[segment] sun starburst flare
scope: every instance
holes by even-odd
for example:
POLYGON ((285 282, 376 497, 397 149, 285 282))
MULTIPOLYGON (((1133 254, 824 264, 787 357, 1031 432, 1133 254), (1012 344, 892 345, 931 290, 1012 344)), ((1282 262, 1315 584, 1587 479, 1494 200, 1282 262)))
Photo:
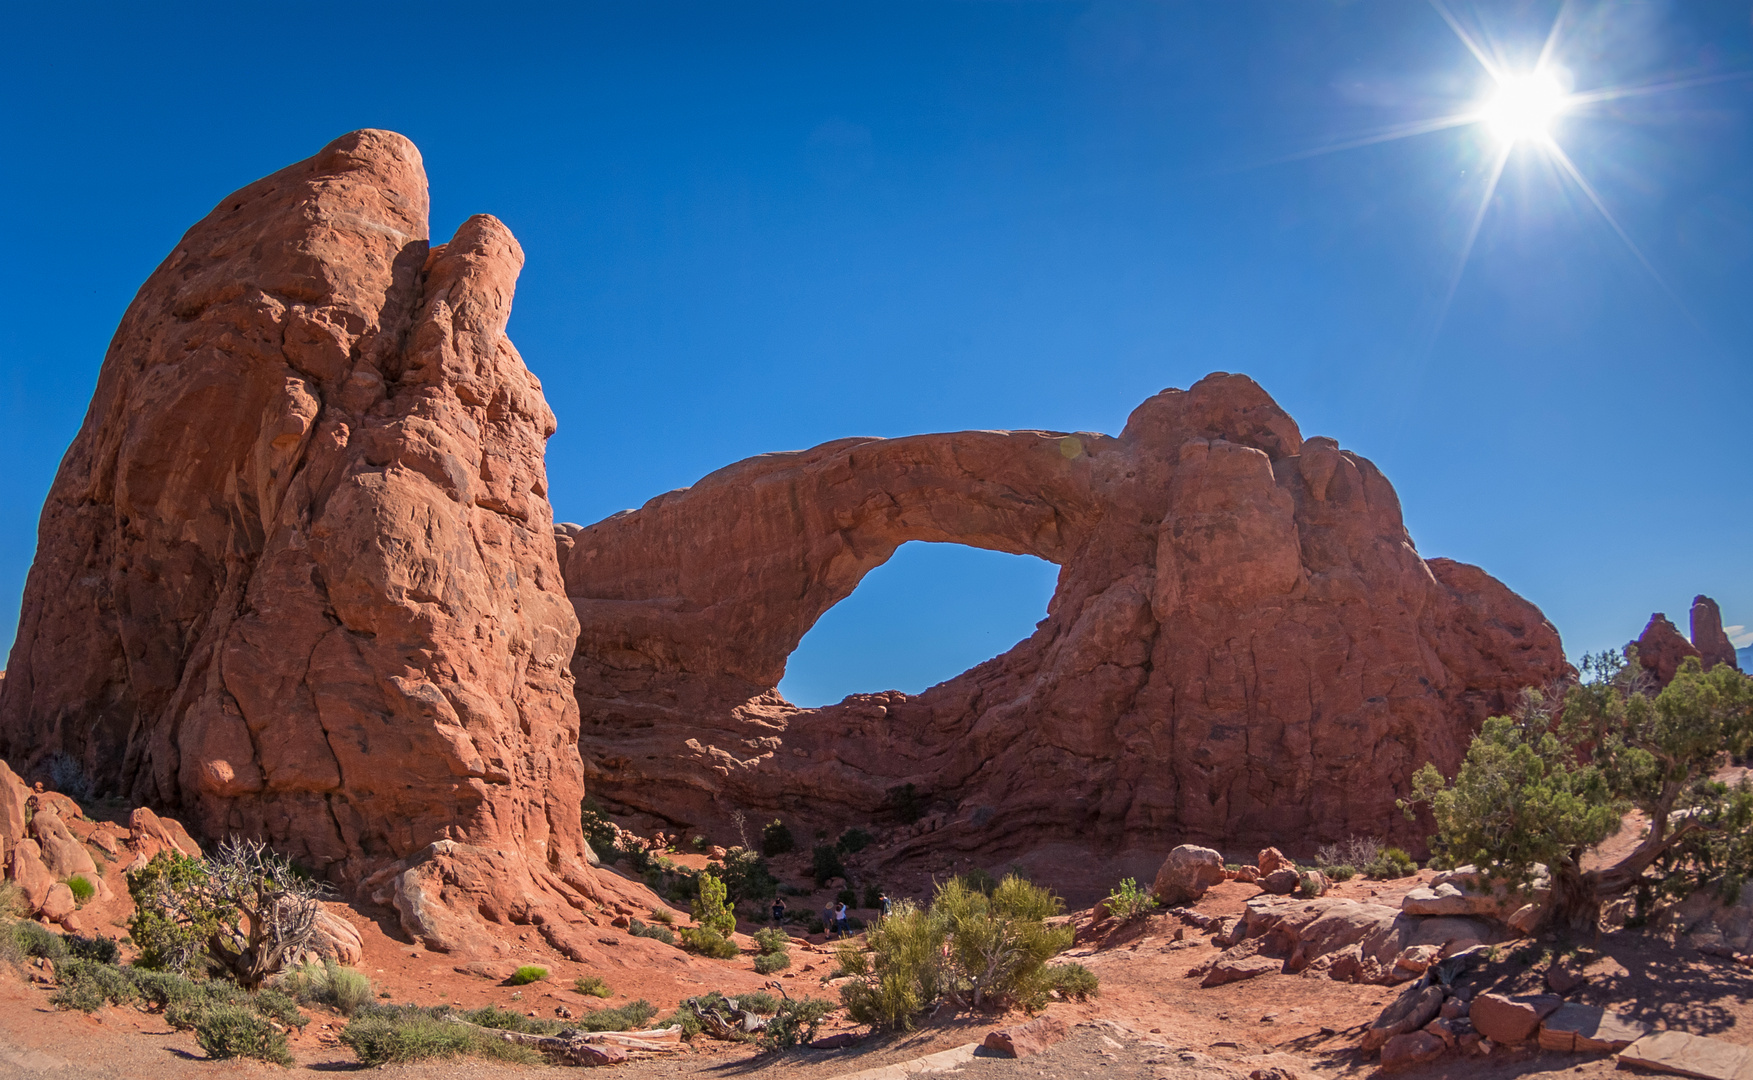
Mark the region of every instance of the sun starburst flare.
POLYGON ((1563 120, 1600 103, 1752 77, 1747 71, 1666 80, 1636 86, 1606 86, 1579 92, 1572 91, 1571 75, 1554 60, 1571 6, 1566 0, 1549 29, 1535 63, 1522 68, 1505 61, 1505 51, 1488 38, 1469 31, 1443 0, 1429 0, 1431 5, 1487 75, 1485 90, 1472 106, 1452 114, 1395 125, 1276 159, 1282 163, 1464 127, 1481 127, 1498 143, 1486 169, 1483 193, 1470 218, 1456 263, 1450 275, 1426 344, 1433 344, 1456 294, 1510 158, 1522 150, 1543 155, 1563 182, 1573 184, 1627 249, 1695 326, 1699 324, 1610 210, 1606 202, 1559 143, 1557 130, 1563 120))

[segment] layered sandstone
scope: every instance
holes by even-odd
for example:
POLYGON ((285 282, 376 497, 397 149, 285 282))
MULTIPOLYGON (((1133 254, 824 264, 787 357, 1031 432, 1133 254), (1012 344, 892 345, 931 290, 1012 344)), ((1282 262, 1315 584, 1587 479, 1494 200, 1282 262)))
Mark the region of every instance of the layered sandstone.
POLYGON ((1484 716, 1507 708, 1519 690, 1568 675, 1557 634, 1537 609, 1476 567, 1417 554, 1392 487, 1371 463, 1325 438, 1310 438, 1249 378, 1220 374, 1144 402, 1118 437, 1024 430, 842 440, 803 452, 757 456, 587 528, 559 528, 564 581, 582 625, 573 667, 582 714, 581 746, 590 787, 616 804, 692 827, 724 827, 733 811, 783 812, 807 825, 902 824, 924 810, 919 846, 1000 858, 1056 842, 1107 852, 1194 841, 1234 845, 1325 840, 1408 829, 1394 805, 1425 760, 1452 769, 1484 716), (788 656, 817 618, 908 541, 949 542, 1048 559, 1063 568, 1045 620, 1014 649, 922 694, 869 693, 817 711, 794 708, 775 692, 788 656))
POLYGON ((235 832, 263 838, 332 878, 399 906, 405 926, 438 947, 454 947, 478 918, 524 920, 594 906, 599 894, 580 831, 577 708, 567 667, 578 628, 556 564, 542 453, 556 425, 539 386, 503 332, 523 254, 504 224, 484 215, 467 220, 448 244, 428 245, 426 178, 415 146, 393 132, 359 131, 229 197, 187 233, 140 290, 114 335, 84 424, 65 456, 43 511, 18 634, 0 695, 0 751, 28 775, 65 754, 98 792, 173 811, 210 838, 235 832))

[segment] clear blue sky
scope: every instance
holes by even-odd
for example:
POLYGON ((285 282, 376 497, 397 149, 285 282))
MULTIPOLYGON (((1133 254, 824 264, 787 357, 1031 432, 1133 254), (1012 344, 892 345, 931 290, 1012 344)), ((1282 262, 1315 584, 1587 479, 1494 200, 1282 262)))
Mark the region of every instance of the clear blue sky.
MULTIPOLYGON (((0 273, 0 639, 9 642, 43 495, 84 411, 106 343, 134 290, 186 229, 228 192, 360 126, 394 128, 421 146, 433 187, 435 237, 482 210, 507 221, 529 255, 510 330, 562 421, 548 456, 557 515, 588 523, 747 455, 850 435, 1015 427, 1117 431, 1136 402, 1220 368, 1255 376, 1303 425, 1375 460, 1397 486, 1419 549, 1481 564, 1545 609, 1573 654, 1625 642, 1657 608, 1680 622, 1695 591, 1716 596, 1730 623, 1753 624, 1753 80, 1753 6, 1747 1, 1572 5, 1553 54, 1579 92, 1703 78, 1673 91, 1599 101, 1556 122, 1557 139, 1649 267, 1545 154, 1525 146, 1510 157, 1450 303, 1445 304, 1499 141, 1476 125, 1315 155, 1307 153, 1476 106, 1490 81, 1436 8, 1409 0, 1199 3, 821 3, 522 5, 11 5, 0 77, 0 192, 12 237, 0 273)), ((1020 639, 1043 613, 1052 569, 1020 558, 911 546, 822 622, 797 656, 787 690, 810 702, 858 689, 920 689, 1020 639)), ((1457 20, 1515 67, 1533 63, 1559 4, 1450 2, 1457 20)))

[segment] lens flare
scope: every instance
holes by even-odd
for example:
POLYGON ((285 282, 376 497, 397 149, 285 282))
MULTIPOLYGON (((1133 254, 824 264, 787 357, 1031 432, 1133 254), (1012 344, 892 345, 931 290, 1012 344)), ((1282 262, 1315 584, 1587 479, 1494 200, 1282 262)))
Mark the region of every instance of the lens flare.
POLYGON ((1556 77, 1549 72, 1537 71, 1526 75, 1503 76, 1499 81, 1495 94, 1482 109, 1480 117, 1499 138, 1510 143, 1526 140, 1543 140, 1547 138, 1552 124, 1566 109, 1569 104, 1566 93, 1556 77))

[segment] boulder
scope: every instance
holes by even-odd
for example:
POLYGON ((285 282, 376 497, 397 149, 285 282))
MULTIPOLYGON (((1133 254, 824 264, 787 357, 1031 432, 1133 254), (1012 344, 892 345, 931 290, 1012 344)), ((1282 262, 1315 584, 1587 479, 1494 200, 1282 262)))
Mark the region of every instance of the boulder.
POLYGON ((1382 1047, 1380 1061, 1383 1070, 1390 1072, 1399 1071, 1430 1062, 1440 1057, 1446 1048, 1445 1041, 1433 1034, 1422 1030, 1392 1036, 1382 1047))
POLYGON ((1277 847, 1267 847, 1258 853, 1256 863, 1257 870, 1262 876, 1269 875, 1281 869, 1287 869, 1296 870, 1296 865, 1291 860, 1287 859, 1277 847))
POLYGON ((30 829, 41 850, 43 862, 55 877, 65 879, 76 874, 86 876, 89 881, 98 877, 96 864, 88 850, 70 832, 58 814, 51 810, 41 808, 32 818, 30 829))
POLYGON ((55 878, 42 860, 38 843, 31 839, 22 839, 13 846, 8 867, 8 877, 19 887, 29 908, 34 912, 41 910, 50 890, 56 883, 55 878))
POLYGON ((1555 995, 1538 995, 1519 997, 1510 997, 1493 993, 1486 993, 1472 999, 1469 1016, 1474 1026, 1483 1036, 1499 1043, 1519 1043, 1533 1036, 1542 1021, 1565 1003, 1555 995))
POLYGON ((1297 888, 1299 877, 1296 869, 1282 868, 1265 874, 1260 879, 1258 883, 1267 893, 1283 896, 1288 895, 1297 888))
POLYGON ((60 921, 73 913, 77 907, 76 899, 68 885, 62 882, 55 882, 50 887, 36 914, 53 921, 60 921))
POLYGON ((321 955, 330 956, 343 965, 357 964, 363 957, 363 940, 357 929, 340 917, 325 909, 318 909, 314 925, 316 951, 321 955))
POLYGON ((1407 915, 1389 906, 1336 898, 1284 899, 1262 896, 1249 900, 1244 917, 1245 937, 1273 936, 1286 954, 1285 972, 1297 973, 1328 954, 1339 954, 1356 946, 1356 961, 1347 962, 1337 957, 1328 971, 1335 979, 1365 981, 1394 981, 1395 962, 1407 950, 1416 946, 1436 946, 1439 957, 1448 957, 1473 946, 1505 939, 1507 934, 1478 919, 1458 917, 1425 918, 1407 915))
MULTIPOLYGON (((1445 992, 1440 986, 1416 987, 1410 987, 1389 1004, 1365 1032, 1359 1046, 1366 1054, 1379 1049, 1396 1036, 1418 1031, 1437 1016, 1445 997, 1445 992)), ((1442 1041, 1436 1040, 1440 1049, 1442 1041)))
POLYGON ((982 1044, 986 1050, 1004 1057, 1021 1058, 1038 1054, 1069 1037, 1070 1031, 1063 1018, 1052 1014, 1044 1014, 1031 1020, 988 1032, 982 1044))
POLYGON ((1560 1006, 1540 1022, 1538 1041, 1542 1049, 1592 1053, 1618 1052, 1654 1030, 1650 1025, 1631 1020, 1605 1008, 1577 1003, 1567 1003, 1560 1006))
POLYGON ((1654 612, 1641 635, 1631 645, 1636 647, 1639 664, 1654 676, 1659 686, 1664 687, 1671 682, 1685 658, 1700 656, 1699 650, 1681 634, 1664 613, 1654 612))
POLYGON ((1152 886, 1152 894, 1161 904, 1176 905, 1194 902, 1201 898, 1209 888, 1223 881, 1223 862, 1220 854, 1212 849, 1184 843, 1171 850, 1158 872, 1152 886))

